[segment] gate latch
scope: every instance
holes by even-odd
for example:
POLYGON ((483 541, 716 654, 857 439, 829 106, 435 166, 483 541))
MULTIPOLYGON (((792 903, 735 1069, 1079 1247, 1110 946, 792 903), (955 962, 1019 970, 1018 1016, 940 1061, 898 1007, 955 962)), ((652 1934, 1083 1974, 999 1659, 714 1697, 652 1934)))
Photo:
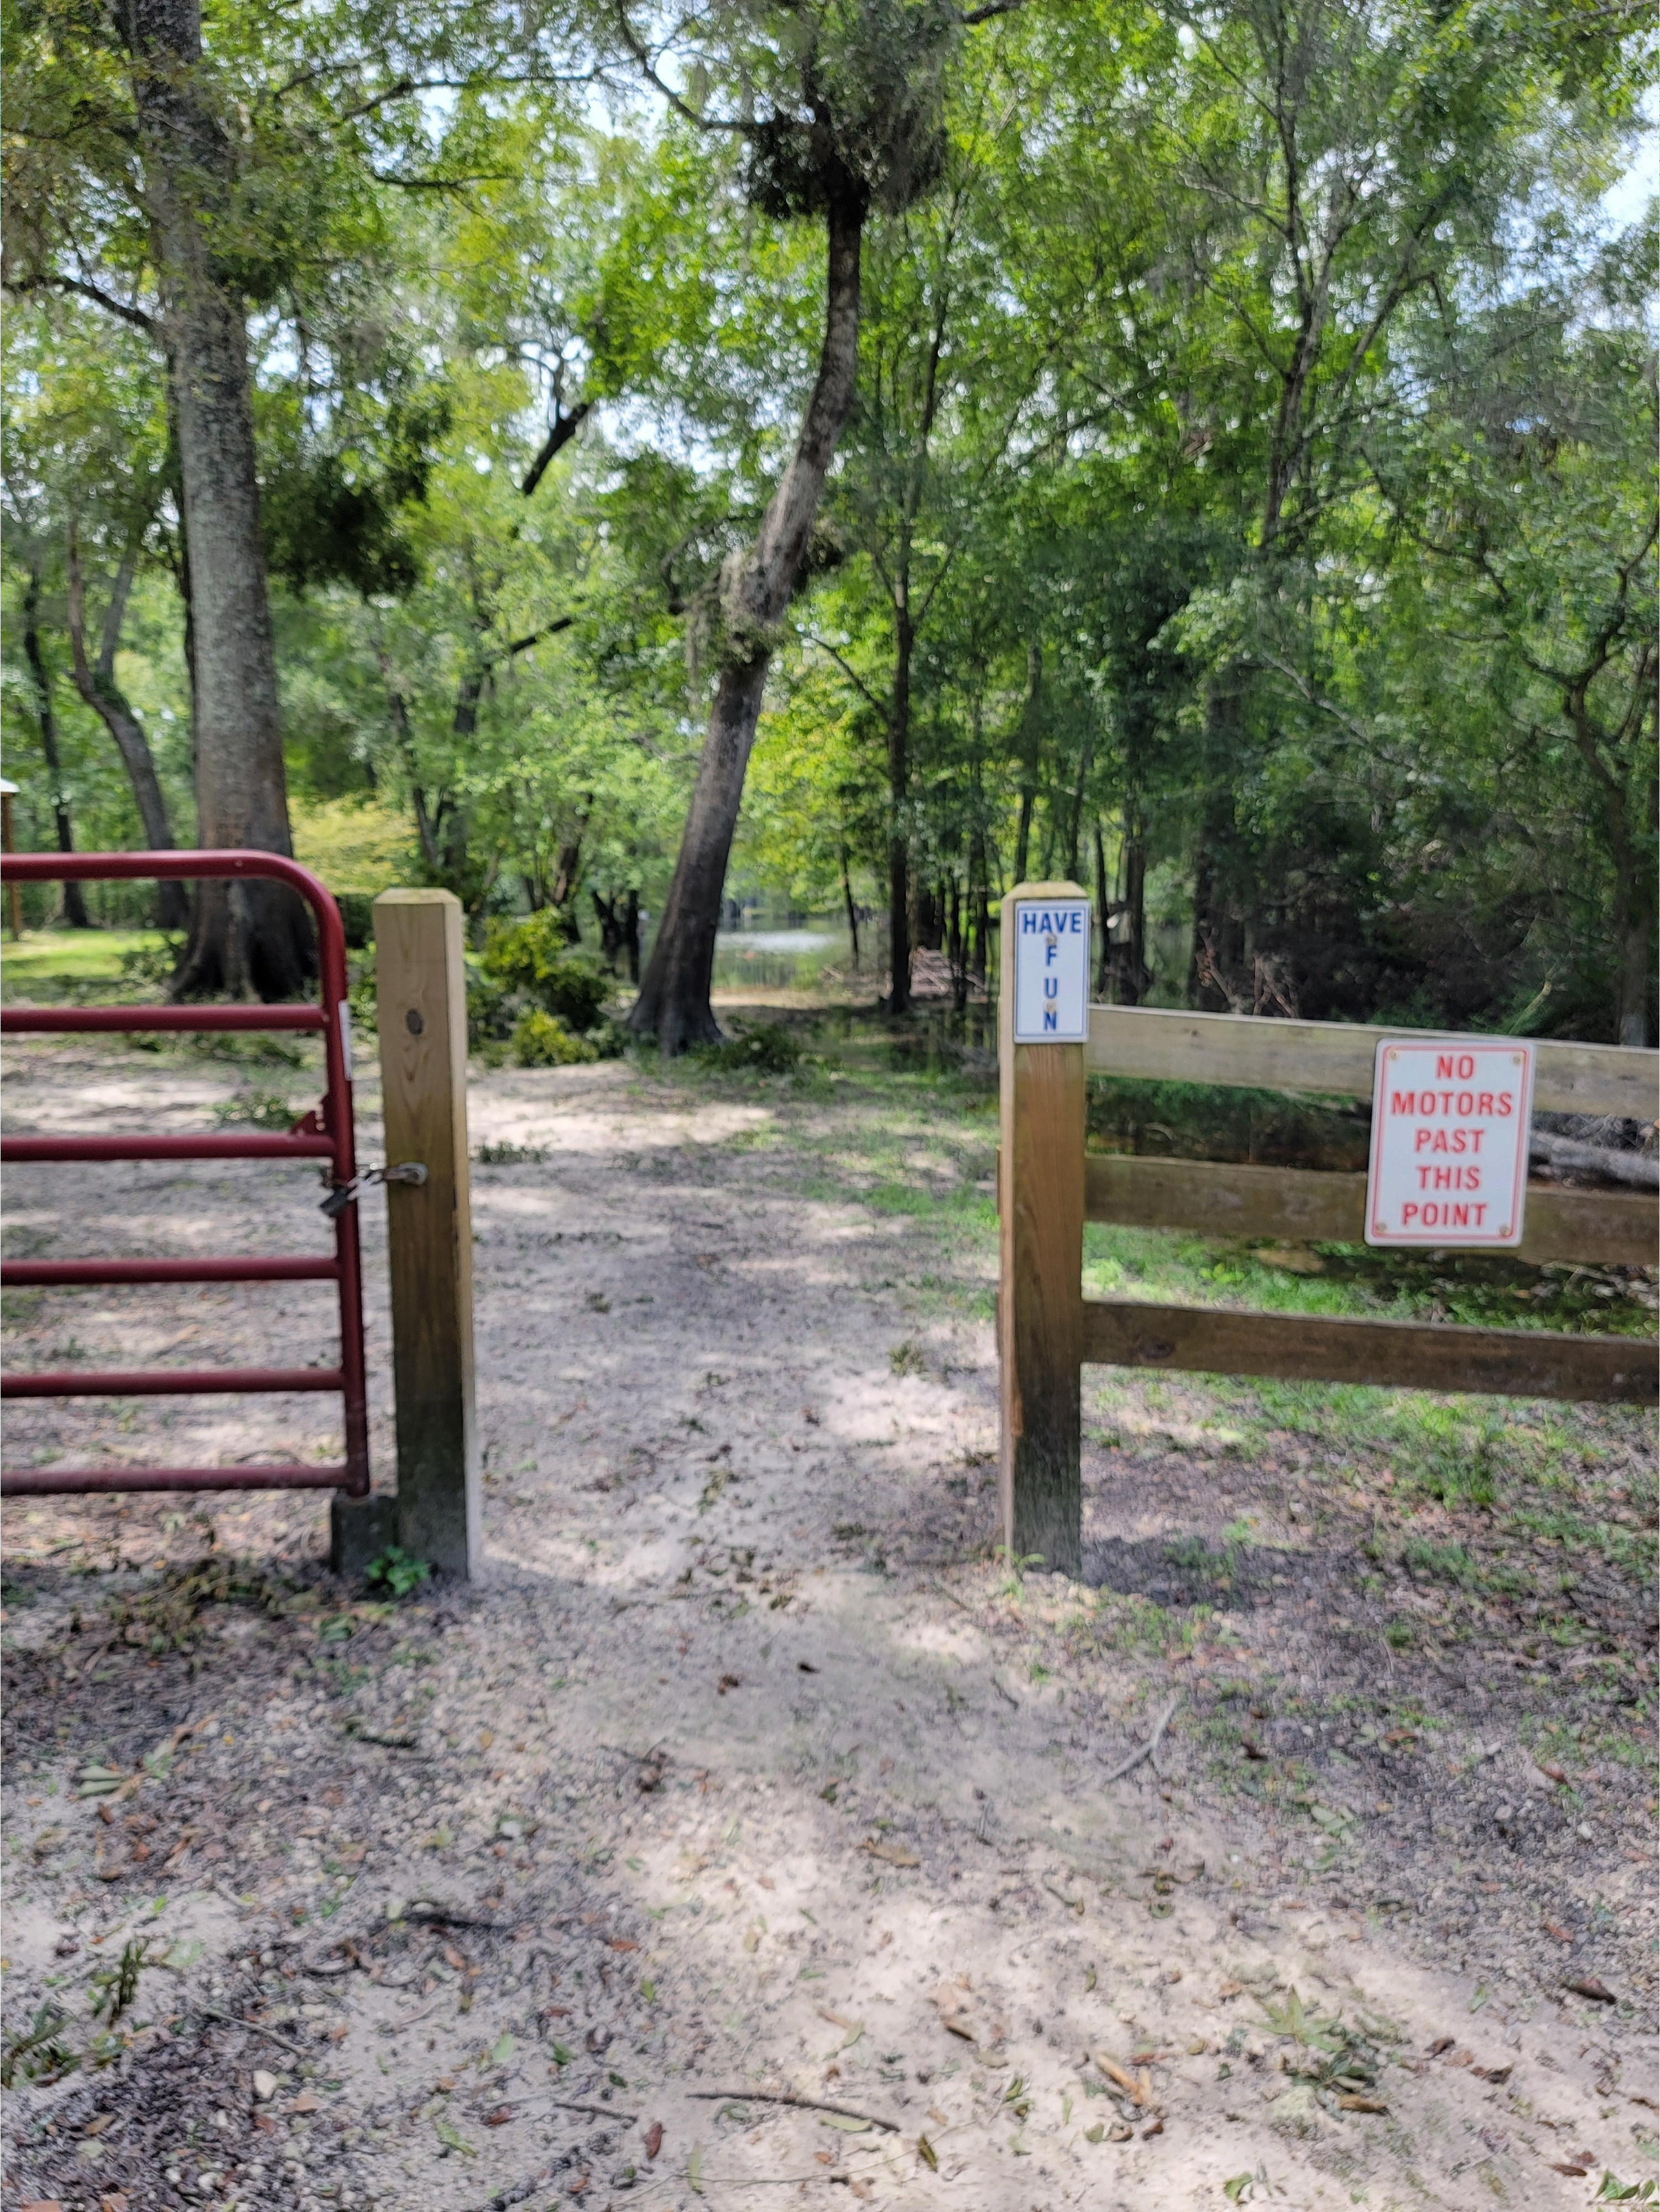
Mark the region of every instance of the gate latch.
POLYGON ((364 1188, 374 1183, 424 1185, 428 1179, 428 1169, 423 1163, 409 1162, 362 1170, 348 1182, 334 1186, 319 1206, 328 1218, 337 1218, 349 1206, 356 1202, 364 1188))

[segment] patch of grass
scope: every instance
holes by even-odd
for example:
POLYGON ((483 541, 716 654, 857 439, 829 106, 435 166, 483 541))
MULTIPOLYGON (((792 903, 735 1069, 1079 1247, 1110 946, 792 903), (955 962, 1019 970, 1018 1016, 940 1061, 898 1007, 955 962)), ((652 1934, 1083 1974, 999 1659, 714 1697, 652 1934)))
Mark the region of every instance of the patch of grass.
MULTIPOLYGON (((124 964, 130 957, 149 961, 167 953, 170 940, 161 931, 53 929, 26 933, 20 942, 0 945, 0 983, 7 998, 20 994, 48 1000, 74 995, 94 984, 116 985, 130 981, 124 964)), ((154 985, 120 994, 144 997, 154 985)))
POLYGON ((158 1656, 169 1650, 189 1650, 200 1638, 199 1614, 208 1605, 225 1603, 254 1604, 274 1614, 281 1612, 291 1594, 286 1586, 275 1583, 251 1562, 210 1554, 192 1565, 166 1569, 157 1585, 144 1592, 113 1598, 108 1608, 112 1626, 125 1643, 137 1645, 158 1656))
POLYGON ((282 1133, 289 1130, 307 1109, 291 1104, 282 1094, 258 1088, 238 1092, 231 1100, 219 1102, 214 1108, 215 1121, 220 1127, 244 1124, 265 1132, 282 1133))

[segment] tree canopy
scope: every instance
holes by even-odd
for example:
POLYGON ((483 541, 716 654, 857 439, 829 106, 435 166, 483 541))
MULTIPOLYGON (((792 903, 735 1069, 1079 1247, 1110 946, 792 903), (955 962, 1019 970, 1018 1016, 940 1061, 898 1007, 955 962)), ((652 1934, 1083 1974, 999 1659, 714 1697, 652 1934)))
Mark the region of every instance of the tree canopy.
MULTIPOLYGON (((716 0, 699 9, 204 8, 194 46, 176 0, 131 0, 106 16, 55 0, 9 0, 3 717, 23 830, 39 844, 286 838, 290 806, 396 817, 411 872, 456 890, 474 921, 544 908, 614 949, 620 901, 660 918, 636 1018, 672 1047, 707 1033, 708 968, 723 892, 877 926, 888 1004, 905 1006, 915 947, 946 951, 965 994, 989 965, 997 897, 1023 875, 1079 879, 1107 911, 1099 988, 1118 1000, 1653 1042, 1656 1032, 1656 222, 1626 185, 1653 59, 1635 8, 1312 0, 950 6, 943 0, 716 0), (242 814, 224 796, 259 672, 258 608, 269 629, 269 759, 242 814), (242 413, 200 399, 209 361, 244 364, 242 413)), ((285 988, 294 971, 206 953, 198 914, 195 984, 285 988)))

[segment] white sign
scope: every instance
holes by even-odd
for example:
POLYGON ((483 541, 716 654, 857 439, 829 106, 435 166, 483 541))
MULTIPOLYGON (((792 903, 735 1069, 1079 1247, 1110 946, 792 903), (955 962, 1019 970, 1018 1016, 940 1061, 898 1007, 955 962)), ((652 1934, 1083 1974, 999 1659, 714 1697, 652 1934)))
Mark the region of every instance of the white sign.
POLYGON ((1419 1042, 1384 1040, 1378 1045, 1376 1061, 1365 1240, 1375 1246, 1516 1246, 1523 1238, 1531 1106, 1534 1051, 1530 1044, 1470 1039, 1419 1042))
POLYGON ((1087 899, 1020 900, 1014 902, 1014 1035, 1016 1042, 1080 1042, 1087 1041, 1090 967, 1090 907, 1087 899))

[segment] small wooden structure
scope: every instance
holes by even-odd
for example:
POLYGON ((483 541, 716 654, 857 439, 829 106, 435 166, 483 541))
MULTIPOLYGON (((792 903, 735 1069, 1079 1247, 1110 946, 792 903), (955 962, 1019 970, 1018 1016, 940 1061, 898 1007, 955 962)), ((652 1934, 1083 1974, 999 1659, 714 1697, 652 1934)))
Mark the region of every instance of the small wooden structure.
MULTIPOLYGON (((1001 1144, 999 1332, 1002 1442, 1000 1493, 1003 1540, 1013 1553, 1075 1575, 1080 1564, 1080 1365, 1092 1364, 1591 1401, 1657 1402, 1657 1345, 1651 1340, 1083 1298, 1080 1283, 1085 1220, 1233 1237, 1362 1242, 1365 1218, 1366 1176, 1189 1160, 1085 1154, 1087 1074, 1371 1097, 1379 1038, 1426 1034, 1375 1027, 1093 1006, 1087 1043, 1013 1043, 1012 991, 1004 991, 1000 1012, 1001 1144)), ((1533 1187, 1520 1260, 1651 1264, 1660 1243, 1660 1200, 1644 1193, 1533 1187)), ((1660 1098, 1660 1054, 1624 1048, 1547 1041, 1536 1043, 1535 1109, 1653 1121, 1660 1098)), ((1021 885, 1005 902, 1006 926, 1015 900, 1076 892, 1076 886, 1021 885)))

